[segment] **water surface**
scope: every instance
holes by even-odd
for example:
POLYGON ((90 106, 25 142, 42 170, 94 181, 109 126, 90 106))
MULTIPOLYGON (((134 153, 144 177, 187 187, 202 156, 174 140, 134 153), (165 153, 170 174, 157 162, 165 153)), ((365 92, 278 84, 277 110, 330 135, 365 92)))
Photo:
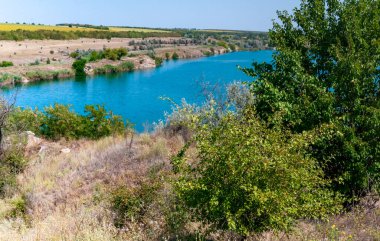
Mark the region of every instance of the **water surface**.
POLYGON ((236 66, 248 67, 255 61, 271 61, 272 51, 258 51, 256 52, 239 52, 199 59, 170 61, 164 63, 161 67, 154 69, 129 73, 114 74, 89 77, 83 80, 68 79, 64 80, 48 81, 22 85, 15 89, 3 90, 4 96, 10 96, 17 91, 17 105, 23 107, 29 107, 42 109, 55 103, 70 104, 75 111, 81 113, 87 104, 104 104, 106 108, 116 114, 120 115, 134 123, 138 131, 142 131, 145 126, 163 119, 164 113, 171 110, 171 104, 159 98, 164 96, 172 98, 175 102, 180 102, 183 97, 190 103, 201 103, 203 99, 201 92, 201 83, 217 84, 221 86, 236 81, 251 81, 250 77, 238 70, 236 66))

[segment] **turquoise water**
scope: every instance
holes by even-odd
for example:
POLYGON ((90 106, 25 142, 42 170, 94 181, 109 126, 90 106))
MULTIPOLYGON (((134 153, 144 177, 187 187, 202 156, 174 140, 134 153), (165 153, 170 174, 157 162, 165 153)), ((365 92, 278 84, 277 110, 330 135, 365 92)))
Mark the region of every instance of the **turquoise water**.
POLYGON ((180 102, 183 97, 190 103, 201 103, 203 99, 200 85, 207 82, 211 85, 217 84, 221 86, 236 81, 250 81, 251 79, 237 69, 237 65, 249 67, 254 60, 259 62, 271 60, 272 51, 260 51, 256 52, 238 52, 211 57, 189 60, 167 61, 161 67, 154 69, 129 73, 96 76, 81 80, 70 79, 53 81, 47 81, 19 86, 15 89, 3 90, 3 94, 9 97, 17 92, 17 105, 23 107, 29 107, 42 109, 46 106, 53 105, 54 103, 71 104, 73 109, 81 113, 86 104, 104 104, 106 108, 116 114, 120 115, 134 123, 138 131, 143 130, 145 126, 164 119, 164 112, 171 111, 171 104, 159 98, 164 96, 172 98, 175 102, 180 102))

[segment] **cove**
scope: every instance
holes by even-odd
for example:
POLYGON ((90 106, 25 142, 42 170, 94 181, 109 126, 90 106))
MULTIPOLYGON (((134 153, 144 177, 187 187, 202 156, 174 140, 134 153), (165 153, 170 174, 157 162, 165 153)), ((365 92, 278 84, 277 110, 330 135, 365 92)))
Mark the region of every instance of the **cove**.
POLYGON ((72 79, 39 82, 22 85, 9 89, 3 89, 2 94, 6 99, 16 94, 16 105, 25 108, 35 108, 42 109, 55 103, 70 104, 75 111, 81 113, 87 104, 104 104, 107 110, 111 110, 115 114, 119 115, 135 124, 136 130, 140 132, 153 123, 164 119, 164 112, 171 112, 171 104, 167 101, 162 101, 160 97, 168 97, 178 103, 184 98, 189 103, 201 104, 204 98, 201 92, 201 83, 223 86, 234 81, 251 81, 252 79, 240 71, 236 66, 250 67, 253 61, 264 62, 271 61, 273 51, 244 52, 237 52, 205 58, 187 60, 167 61, 159 68, 128 73, 100 75, 80 80, 72 79))

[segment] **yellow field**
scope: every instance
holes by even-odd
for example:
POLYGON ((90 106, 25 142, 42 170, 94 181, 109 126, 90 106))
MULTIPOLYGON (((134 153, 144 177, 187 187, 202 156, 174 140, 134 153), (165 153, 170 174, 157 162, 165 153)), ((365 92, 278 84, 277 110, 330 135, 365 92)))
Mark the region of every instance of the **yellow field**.
POLYGON ((83 31, 93 31, 96 29, 84 28, 77 28, 75 27, 71 28, 67 26, 60 26, 40 25, 34 25, 14 24, 0 24, 0 31, 9 31, 21 29, 22 30, 36 31, 39 30, 48 30, 67 31, 65 32, 72 31, 80 30, 83 31))
MULTIPOLYGON (((67 26, 60 26, 42 25, 38 25, 10 24, 6 24, 0 23, 0 31, 7 31, 18 30, 18 29, 31 31, 44 30, 52 30, 69 32, 70 31, 108 31, 106 30, 100 30, 92 28, 88 28, 78 27, 74 26, 71 28, 67 26)), ((119 32, 124 31, 128 32, 128 31, 149 32, 170 32, 168 31, 162 30, 158 30, 139 28, 126 28, 114 27, 110 27, 110 31, 119 32)))

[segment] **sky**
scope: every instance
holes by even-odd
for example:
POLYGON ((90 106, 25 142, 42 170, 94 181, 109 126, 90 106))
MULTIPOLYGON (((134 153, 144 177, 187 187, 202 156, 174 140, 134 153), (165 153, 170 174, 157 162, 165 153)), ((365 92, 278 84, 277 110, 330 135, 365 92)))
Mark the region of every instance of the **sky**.
POLYGON ((272 27, 272 19, 276 19, 276 10, 290 10, 299 5, 300 0, 58 0, 0 0, 0 22, 18 22, 50 24, 67 23, 75 23, 114 26, 132 26, 136 27, 179 28, 216 29, 223 29, 246 30, 266 31, 272 27))

